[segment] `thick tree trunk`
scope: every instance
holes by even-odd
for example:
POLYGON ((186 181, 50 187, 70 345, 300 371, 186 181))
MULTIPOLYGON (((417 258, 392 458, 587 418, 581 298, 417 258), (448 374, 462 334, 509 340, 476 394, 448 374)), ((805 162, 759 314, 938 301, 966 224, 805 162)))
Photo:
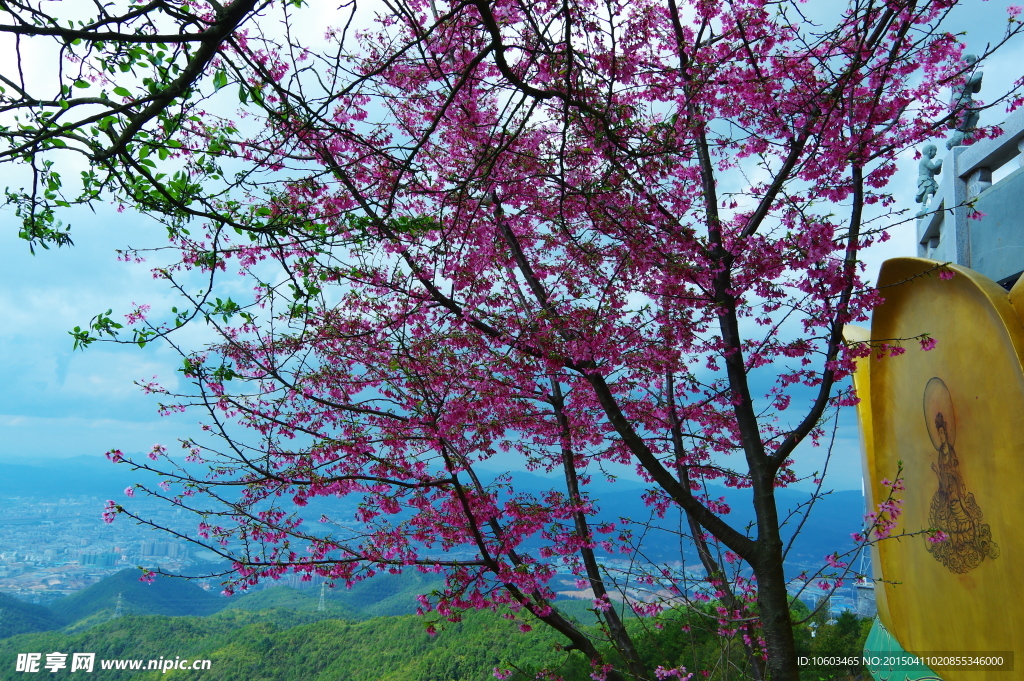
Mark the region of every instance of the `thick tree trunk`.
POLYGON ((781 543, 776 536, 772 551, 765 551, 765 559, 754 565, 754 571, 757 578, 759 611, 768 654, 766 681, 799 681, 795 642, 785 575, 782 558, 781 543))

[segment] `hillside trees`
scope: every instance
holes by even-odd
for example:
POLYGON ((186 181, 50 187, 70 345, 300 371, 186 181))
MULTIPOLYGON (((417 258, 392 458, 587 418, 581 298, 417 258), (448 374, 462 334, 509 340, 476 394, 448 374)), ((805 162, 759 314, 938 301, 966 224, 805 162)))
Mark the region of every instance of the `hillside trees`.
MULTIPOLYGON (((343 11, 324 39, 294 27, 312 7, 152 2, 69 33, 37 8, 6 3, 7 31, 57 41, 74 73, 47 100, 7 76, 3 105, 31 122, 2 129, 8 156, 32 162, 38 184, 13 194, 29 243, 65 243, 57 208, 110 196, 161 219, 182 260, 156 268, 186 301, 166 317, 134 309, 127 331, 108 314, 74 333, 78 345, 109 337, 144 345, 197 318, 221 339, 204 348, 180 348, 195 392, 174 394, 153 381, 143 388, 164 395, 166 410, 205 408, 210 440, 185 440, 188 463, 175 462, 161 445, 132 465, 164 471, 171 485, 142 490, 199 513, 196 540, 234 561, 236 588, 294 571, 345 583, 385 569, 444 572, 448 586, 422 606, 449 619, 470 608, 508 607, 553 628, 589 660, 598 679, 684 677, 670 659, 654 671, 642 660, 611 596, 647 589, 634 608, 645 615, 685 598, 714 598, 720 634, 745 641, 749 675, 781 681, 798 678, 784 562, 787 549, 774 489, 793 482, 798 445, 827 443, 827 417, 856 399, 842 381, 866 346, 843 344, 842 327, 865 316, 880 297, 862 283, 860 254, 895 217, 885 188, 898 154, 934 134, 949 114, 941 89, 964 74, 960 43, 942 27, 950 2, 854 2, 823 29, 789 2, 568 1, 389 2, 371 29, 356 31, 343 11), (644 560, 651 527, 608 517, 592 487, 615 464, 632 467, 649 484, 644 496, 658 519, 681 513, 678 561, 644 560), (556 607, 552 579, 566 569, 592 594, 614 657, 556 607), (532 494, 486 478, 478 467, 511 459, 552 475, 552 489, 532 494), (757 523, 738 528, 708 484, 749 488, 757 523), (69 146, 93 164, 75 194, 54 164, 69 146), (252 299, 222 298, 218 286, 236 273, 252 280, 252 299), (682 568, 694 556, 707 574, 699 585, 682 568), (354 517, 332 502, 353 499, 354 517), (160 32, 168 20, 180 39, 160 32)), ((847 566, 834 557, 822 587, 832 588, 847 566)), ((125 502, 107 509, 145 523, 125 502)))

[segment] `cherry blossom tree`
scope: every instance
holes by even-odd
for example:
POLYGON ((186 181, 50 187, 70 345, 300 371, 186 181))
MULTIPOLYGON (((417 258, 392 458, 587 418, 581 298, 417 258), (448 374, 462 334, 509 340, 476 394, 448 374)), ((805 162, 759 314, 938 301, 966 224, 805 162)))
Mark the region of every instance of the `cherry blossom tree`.
MULTIPOLYGON (((105 337, 143 345, 159 339, 179 347, 172 331, 193 319, 215 331, 219 340, 201 348, 180 347, 191 392, 144 384, 169 410, 204 409, 211 440, 186 439, 184 463, 156 446, 147 461, 112 450, 110 458, 164 473, 167 485, 140 490, 200 514, 195 540, 232 561, 229 590, 294 573, 348 584, 385 569, 443 573, 447 588, 422 601, 422 610, 453 619, 468 608, 496 608, 553 627, 590 661, 596 679, 686 678, 670 659, 654 670, 640 657, 614 596, 643 616, 691 600, 711 599, 720 633, 744 641, 749 676, 780 681, 798 679, 785 559, 788 546, 775 490, 796 480, 795 459, 828 439, 828 419, 857 400, 843 380, 869 346, 843 343, 843 325, 864 319, 881 298, 863 282, 861 252, 901 217, 886 189, 899 154, 937 133, 949 113, 944 88, 965 74, 961 43, 942 26, 952 2, 853 2, 823 28, 789 1, 567 0, 556 2, 400 0, 385 3, 372 26, 355 30, 359 12, 340 11, 324 39, 300 28, 305 7, 211 0, 174 5, 158 1, 64 30, 29 5, 4 4, 13 20, 0 30, 57 40, 75 74, 49 99, 6 77, 5 110, 33 118, 30 128, 4 128, 8 156, 34 162, 39 187, 13 195, 32 243, 61 243, 57 208, 109 197, 162 219, 180 260, 155 268, 185 301, 166 318, 142 307, 129 313, 127 330, 108 313, 74 334, 80 346, 105 337), (645 560, 648 525, 609 519, 592 485, 625 465, 642 477, 653 518, 682 517, 678 561, 645 560), (592 593, 604 641, 559 612, 552 579, 561 569, 592 593), (513 461, 549 475, 551 490, 531 495, 479 469, 513 461), (94 162, 81 193, 70 196, 53 163, 69 146, 94 162), (750 489, 755 524, 739 527, 709 484, 750 489), (240 275, 252 283, 249 299, 222 297, 221 287, 240 275), (695 584, 681 566, 694 554, 707 574, 695 584), (157 17, 178 26, 178 41, 163 32, 157 17), (139 63, 166 76, 135 75, 139 63)), ((820 578, 824 589, 834 589, 849 563, 831 555, 820 578)), ((148 522, 126 503, 111 502, 106 513, 148 522)))

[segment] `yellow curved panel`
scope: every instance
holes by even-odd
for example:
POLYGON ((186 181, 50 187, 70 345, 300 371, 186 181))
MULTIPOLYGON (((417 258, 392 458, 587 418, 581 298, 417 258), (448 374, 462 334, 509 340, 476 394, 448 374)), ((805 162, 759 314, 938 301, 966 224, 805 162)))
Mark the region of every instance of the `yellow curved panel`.
MULTIPOLYGON (((898 462, 903 461, 903 509, 897 533, 936 528, 950 536, 944 543, 930 543, 923 535, 881 542, 876 550, 887 607, 879 616, 906 651, 917 653, 971 653, 1021 650, 1024 646, 1024 612, 1018 593, 1024 581, 1024 532, 1018 520, 1024 507, 1024 328, 1013 303, 1024 299, 1017 291, 1014 300, 994 282, 970 270, 953 266, 956 275, 948 282, 937 277, 934 261, 906 257, 884 263, 878 284, 886 301, 873 314, 871 337, 876 343, 930 334, 938 346, 925 352, 915 340, 904 341, 905 355, 868 360, 858 369, 857 385, 866 384, 869 398, 863 423, 871 432, 865 457, 872 499, 879 501, 889 494, 879 480, 896 476, 898 462)), ((1008 679, 1007 672, 943 669, 939 672, 946 681, 1008 679)))
MULTIPOLYGON (((857 369, 853 375, 853 383, 860 401, 857 406, 857 411, 860 428, 861 454, 865 480, 864 489, 866 508, 873 510, 877 507, 873 492, 869 471, 875 470, 875 458, 873 440, 873 425, 871 414, 870 372, 872 357, 857 359, 857 369)), ((887 629, 891 622, 884 589, 875 584, 875 600, 877 615, 887 629)), ((870 331, 863 327, 848 324, 844 329, 843 336, 849 342, 864 342, 870 340, 870 331)), ((876 574, 867 577, 879 577, 877 566, 881 565, 877 546, 872 546, 870 550, 871 563, 876 574)))

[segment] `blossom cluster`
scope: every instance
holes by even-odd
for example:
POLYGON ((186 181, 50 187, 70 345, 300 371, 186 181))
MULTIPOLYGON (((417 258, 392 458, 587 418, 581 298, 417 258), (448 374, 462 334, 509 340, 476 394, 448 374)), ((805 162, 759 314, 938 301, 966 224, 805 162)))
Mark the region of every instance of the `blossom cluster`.
MULTIPOLYGON (((777 524, 751 539, 714 485, 753 489, 765 522, 777 488, 796 482, 799 444, 827 445, 827 412, 857 403, 843 383, 861 357, 902 355, 906 339, 845 345, 842 328, 867 319, 882 297, 864 281, 860 252, 881 236, 864 229, 864 208, 896 217, 887 185, 901 150, 921 143, 948 114, 941 89, 959 73, 962 45, 939 25, 942 4, 891 0, 882 12, 856 5, 829 31, 811 30, 761 0, 675 4, 651 0, 469 3, 439 7, 427 0, 409 0, 352 43, 346 30, 329 31, 332 50, 314 57, 310 45, 280 46, 253 28, 218 53, 214 67, 237 78, 249 126, 211 115, 186 118, 175 132, 183 175, 210 188, 206 224, 170 229, 180 262, 153 272, 181 290, 195 273, 211 281, 166 323, 138 304, 127 321, 157 336, 199 318, 220 340, 183 357, 181 394, 148 382, 144 389, 161 395, 163 414, 202 408, 215 443, 181 442, 189 460, 182 465, 156 444, 147 457, 174 469, 174 488, 145 490, 200 515, 194 538, 235 560, 230 592, 290 573, 347 585, 385 571, 443 572, 446 585, 419 607, 455 622, 467 609, 491 609, 558 627, 592 661, 594 679, 616 672, 596 647, 557 612, 554 579, 560 570, 577 576, 611 641, 628 634, 617 613, 608 566, 617 556, 642 565, 639 542, 679 520, 686 543, 702 547, 707 579, 698 590, 651 567, 631 581, 661 586, 671 597, 633 607, 651 617, 683 599, 709 602, 721 637, 739 636, 754 659, 765 659, 766 639, 793 636, 788 622, 755 620, 759 596, 782 592, 774 606, 788 613, 784 590, 763 588, 783 559, 777 524), (609 519, 599 490, 619 465, 636 471, 650 519, 609 519), (240 304, 211 295, 209 288, 240 275, 252 296, 240 304), (538 473, 545 489, 515 489, 512 475, 486 476, 487 466, 538 473), (353 512, 324 511, 319 499, 347 499, 353 512)), ((892 495, 871 514, 861 541, 888 537, 899 522, 901 503, 892 495)), ((818 586, 839 587, 847 563, 833 553, 818 586)), ((691 678, 684 668, 660 666, 656 678, 691 678)), ((128 512, 111 502, 104 514, 128 512)))

